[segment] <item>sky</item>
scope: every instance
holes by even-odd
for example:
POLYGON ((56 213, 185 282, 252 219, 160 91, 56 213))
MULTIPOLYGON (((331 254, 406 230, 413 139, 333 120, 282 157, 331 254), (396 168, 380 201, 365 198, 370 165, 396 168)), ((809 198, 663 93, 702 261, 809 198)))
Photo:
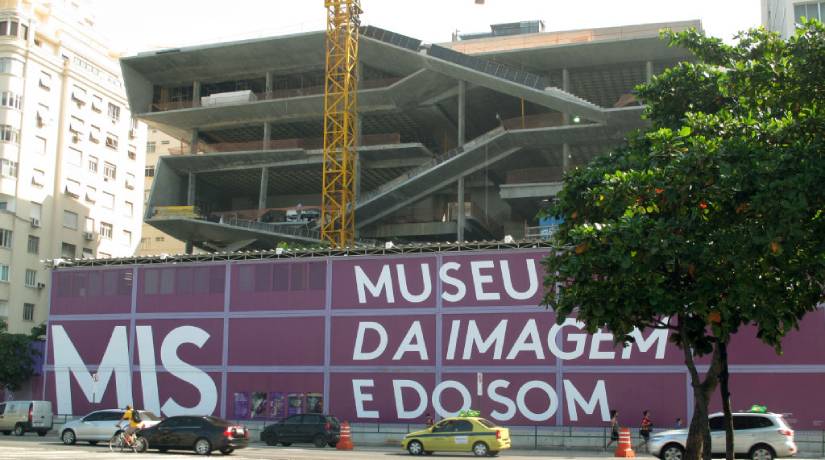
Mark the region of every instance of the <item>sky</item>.
MULTIPOLYGON (((696 19, 700 19, 707 34, 731 41, 735 33, 760 24, 760 0, 596 0, 582 1, 560 0, 485 0, 485 5, 477 5, 474 0, 362 0, 362 24, 376 26, 433 43, 449 41, 454 30, 464 33, 489 31, 489 24, 541 19, 545 21, 546 31, 553 31, 696 19)), ((89 0, 93 5, 98 27, 114 49, 128 55, 148 50, 297 33, 321 30, 325 27, 324 0, 170 0, 89 0)))

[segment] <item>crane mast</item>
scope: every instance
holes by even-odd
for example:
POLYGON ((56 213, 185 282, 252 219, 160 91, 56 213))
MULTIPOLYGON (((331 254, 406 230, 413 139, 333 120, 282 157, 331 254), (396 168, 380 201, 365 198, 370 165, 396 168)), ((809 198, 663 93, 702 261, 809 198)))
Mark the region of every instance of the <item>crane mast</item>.
POLYGON ((324 146, 322 192, 321 239, 334 247, 352 246, 355 234, 354 212, 355 208, 355 172, 357 149, 357 85, 358 41, 361 9, 359 0, 324 0, 327 12, 324 116, 324 146))

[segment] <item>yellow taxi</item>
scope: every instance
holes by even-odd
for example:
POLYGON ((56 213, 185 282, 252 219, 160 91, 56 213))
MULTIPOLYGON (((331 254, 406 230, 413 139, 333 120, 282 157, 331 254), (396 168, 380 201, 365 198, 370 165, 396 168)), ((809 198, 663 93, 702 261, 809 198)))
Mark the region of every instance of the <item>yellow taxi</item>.
POLYGON ((402 442, 402 447, 412 455, 431 455, 434 451, 457 452, 471 452, 477 456, 495 456, 502 450, 511 448, 509 429, 500 427, 492 422, 480 417, 453 417, 445 419, 426 429, 407 434, 402 442))

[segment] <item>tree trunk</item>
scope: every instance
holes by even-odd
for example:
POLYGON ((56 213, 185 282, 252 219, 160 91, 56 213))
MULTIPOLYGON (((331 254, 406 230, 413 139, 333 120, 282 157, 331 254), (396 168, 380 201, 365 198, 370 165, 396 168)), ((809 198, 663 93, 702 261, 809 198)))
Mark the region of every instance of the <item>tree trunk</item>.
POLYGON ((720 350, 720 372, 719 376, 721 397, 724 415, 725 437, 726 460, 734 460, 734 437, 732 415, 730 402, 729 381, 728 363, 727 342, 720 341, 718 346, 720 350))
POLYGON ((682 340, 682 345, 685 358, 685 364, 688 369, 691 379, 691 386, 693 390, 694 402, 694 412, 690 422, 685 455, 685 460, 711 460, 712 447, 708 421, 708 409, 710 396, 717 386, 721 367, 720 349, 718 345, 714 346, 711 363, 704 379, 701 378, 696 367, 692 351, 688 344, 686 328, 684 318, 679 316, 679 330, 682 340))

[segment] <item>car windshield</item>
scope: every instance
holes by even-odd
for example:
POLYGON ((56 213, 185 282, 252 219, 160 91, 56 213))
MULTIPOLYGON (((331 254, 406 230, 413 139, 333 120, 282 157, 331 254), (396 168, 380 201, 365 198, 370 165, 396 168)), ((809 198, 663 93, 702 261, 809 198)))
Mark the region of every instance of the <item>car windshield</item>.
POLYGON ((140 416, 142 421, 159 421, 162 419, 156 415, 152 412, 148 411, 139 411, 140 416))
POLYGON ((486 428, 491 429, 496 427, 496 425, 492 422, 486 419, 480 418, 478 419, 477 419, 480 424, 486 428))

